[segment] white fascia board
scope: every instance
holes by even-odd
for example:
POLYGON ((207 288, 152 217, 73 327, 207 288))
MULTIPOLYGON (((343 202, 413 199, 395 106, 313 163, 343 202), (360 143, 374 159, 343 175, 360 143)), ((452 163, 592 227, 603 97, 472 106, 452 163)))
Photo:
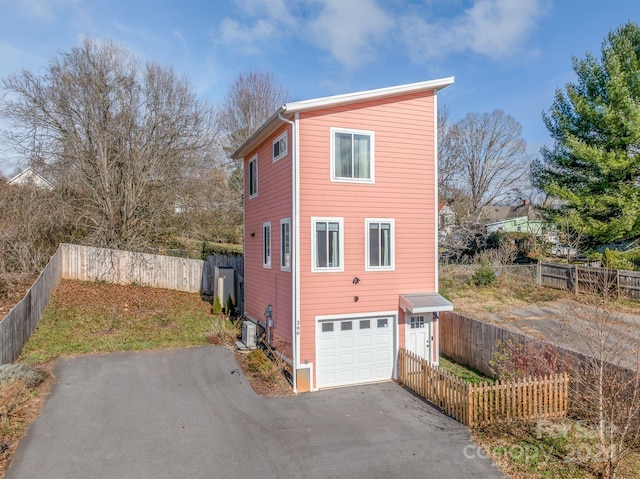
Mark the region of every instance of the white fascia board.
POLYGON ((260 144, 265 138, 271 134, 283 123, 282 115, 290 115, 300 112, 313 110, 374 99, 379 99, 406 94, 432 90, 437 91, 454 83, 454 76, 439 79, 357 92, 301 101, 286 103, 273 115, 230 156, 234 159, 239 159, 244 157, 260 144))
POLYGON ((286 112, 291 113, 311 110, 367 100, 383 98, 422 91, 435 90, 439 90, 454 83, 454 76, 445 78, 414 83, 382 88, 332 96, 289 103, 284 106, 286 112))

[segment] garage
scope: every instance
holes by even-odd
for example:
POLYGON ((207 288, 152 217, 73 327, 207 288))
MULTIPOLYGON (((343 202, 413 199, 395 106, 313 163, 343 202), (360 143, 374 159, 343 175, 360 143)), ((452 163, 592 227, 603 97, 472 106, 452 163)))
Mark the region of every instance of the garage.
POLYGON ((326 388, 386 380, 392 379, 394 361, 394 327, 395 321, 393 316, 383 317, 374 317, 340 318, 317 320, 317 388, 326 388))

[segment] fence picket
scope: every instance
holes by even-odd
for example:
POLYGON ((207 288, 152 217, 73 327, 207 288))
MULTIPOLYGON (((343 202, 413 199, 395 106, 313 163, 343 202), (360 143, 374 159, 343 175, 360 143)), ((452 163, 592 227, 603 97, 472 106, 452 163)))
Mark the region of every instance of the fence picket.
POLYGON ((497 381, 493 384, 486 383, 475 385, 468 384, 451 374, 432 365, 426 360, 404 349, 400 349, 398 363, 401 383, 430 402, 455 419, 470 427, 475 427, 502 421, 565 417, 567 413, 567 401, 559 399, 568 397, 568 388, 569 376, 565 374, 517 379, 509 382, 497 381))

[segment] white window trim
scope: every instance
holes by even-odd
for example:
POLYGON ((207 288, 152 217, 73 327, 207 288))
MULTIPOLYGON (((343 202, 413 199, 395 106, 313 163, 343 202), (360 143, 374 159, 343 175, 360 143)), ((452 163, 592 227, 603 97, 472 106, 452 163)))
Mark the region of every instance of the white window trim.
POLYGON ((286 156, 288 152, 288 138, 287 131, 285 131, 275 139, 272 143, 272 155, 273 153, 273 147, 274 147, 276 143, 283 139, 285 140, 285 148, 283 153, 282 150, 278 156, 273 156, 273 158, 272 162, 275 162, 282 158, 286 156))
POLYGON ((395 271, 395 251, 396 247, 395 238, 395 220, 391 218, 365 218, 365 271, 395 271), (369 265, 369 247, 370 243, 369 232, 369 226, 373 223, 389 223, 391 228, 390 235, 391 246, 390 257, 390 266, 383 266, 373 267, 369 265))
POLYGON ((371 184, 375 184, 375 135, 373 131, 367 130, 362 130, 345 128, 331 127, 330 130, 330 153, 331 157, 330 166, 330 175, 331 181, 336 182, 358 183, 371 184), (335 133, 343 133, 367 135, 370 137, 370 169, 371 177, 367 179, 335 177, 335 133))
POLYGON ((281 271, 291 272, 292 245, 291 238, 291 218, 285 218, 280 220, 280 259, 281 271), (284 238, 282 234, 282 228, 284 224, 288 224, 289 248, 289 262, 288 266, 283 265, 284 253, 284 238))
POLYGON ((257 197, 259 189, 258 186, 259 185, 258 178, 258 155, 256 155, 250 159, 248 164, 249 170, 247 174, 248 180, 248 184, 249 198, 251 199, 257 197), (251 195, 251 163, 255 163, 255 192, 251 195))
POLYGON ((319 273, 330 272, 343 272, 344 270, 345 253, 344 249, 345 245, 344 240, 344 218, 340 217, 311 217, 311 271, 319 273), (316 233, 315 226, 317 222, 339 222, 340 261, 339 267, 316 268, 315 264, 316 254, 316 233))
POLYGON ((264 222, 262 229, 262 249, 263 263, 263 267, 267 269, 271 269, 272 259, 272 240, 273 234, 271 226, 271 222, 264 222), (267 227, 269 231, 268 243, 266 242, 265 233, 267 227), (266 258, 265 257, 265 246, 268 246, 266 258))

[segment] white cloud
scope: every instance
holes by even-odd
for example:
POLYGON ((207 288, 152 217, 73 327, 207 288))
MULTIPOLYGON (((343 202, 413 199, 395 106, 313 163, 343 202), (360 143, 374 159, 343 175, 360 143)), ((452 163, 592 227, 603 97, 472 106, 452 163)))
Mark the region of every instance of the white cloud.
POLYGON ((233 19, 225 18, 220 25, 217 40, 247 54, 256 54, 260 52, 262 46, 266 44, 269 40, 278 34, 278 29, 271 21, 260 19, 252 25, 244 25, 233 19))
POLYGON ((254 17, 265 17, 271 19, 275 22, 289 26, 294 26, 297 22, 293 15, 290 13, 285 0, 235 0, 236 5, 242 9, 247 14, 254 17))
POLYGON ((400 18, 400 26, 404 42, 407 46, 412 59, 418 62, 422 62, 432 58, 444 57, 448 54, 470 51, 496 59, 511 55, 520 50, 525 39, 536 26, 536 22, 544 12, 545 8, 542 0, 476 0, 474 4, 460 15, 451 19, 430 21, 416 16, 400 18))
POLYGON ((69 6, 73 6, 78 4, 78 0, 21 0, 18 2, 9 1, 1 1, 0 4, 8 4, 6 3, 16 4, 20 12, 25 16, 42 20, 51 21, 55 19, 57 10, 69 6))
POLYGON ((319 15, 309 23, 310 29, 314 35, 314 40, 317 45, 329 51, 333 57, 345 66, 352 68, 360 66, 373 58, 375 54, 375 50, 384 40, 389 31, 393 29, 395 22, 391 14, 380 8, 374 0, 321 0, 322 5, 319 15))

